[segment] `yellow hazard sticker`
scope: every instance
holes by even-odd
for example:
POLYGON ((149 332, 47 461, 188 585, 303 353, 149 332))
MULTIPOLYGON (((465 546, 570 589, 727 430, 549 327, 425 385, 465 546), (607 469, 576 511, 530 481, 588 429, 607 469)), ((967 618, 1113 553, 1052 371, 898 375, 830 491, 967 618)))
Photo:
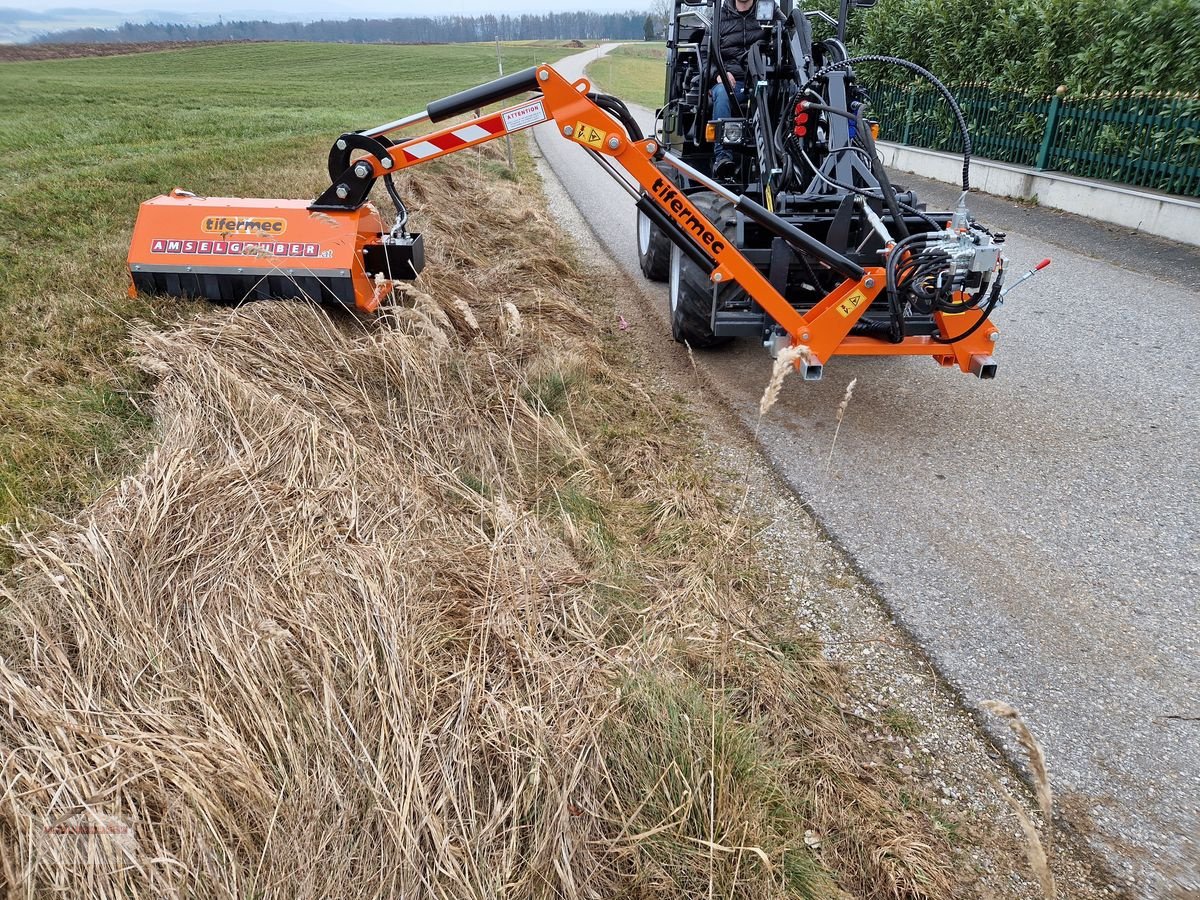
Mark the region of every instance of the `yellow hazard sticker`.
POLYGON ((575 140, 586 145, 600 149, 603 145, 604 140, 607 135, 605 131, 600 130, 581 121, 578 121, 575 127, 573 136, 575 140))
POLYGON ((866 300, 866 296, 860 291, 856 290, 849 295, 837 304, 836 309, 842 317, 848 317, 866 300))

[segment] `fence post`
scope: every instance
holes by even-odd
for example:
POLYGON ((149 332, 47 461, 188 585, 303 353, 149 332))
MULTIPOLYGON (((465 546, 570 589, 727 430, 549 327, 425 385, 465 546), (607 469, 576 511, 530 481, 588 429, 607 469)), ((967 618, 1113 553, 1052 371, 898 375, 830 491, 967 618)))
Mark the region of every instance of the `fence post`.
POLYGON ((1057 130, 1062 96, 1067 92, 1064 84, 1057 89, 1051 99, 1042 142, 1037 156, 1036 168, 1042 172, 1049 167, 1049 161, 1057 130))
POLYGON ((910 140, 913 112, 915 93, 915 89, 910 85, 908 91, 908 98, 904 129, 902 143, 908 145, 910 140))
MULTIPOLYGON (((507 162, 509 170, 515 172, 511 135, 505 134, 507 162)), ((495 35, 495 47, 498 70, 498 74, 502 77, 504 75, 500 39, 500 35, 495 35)))

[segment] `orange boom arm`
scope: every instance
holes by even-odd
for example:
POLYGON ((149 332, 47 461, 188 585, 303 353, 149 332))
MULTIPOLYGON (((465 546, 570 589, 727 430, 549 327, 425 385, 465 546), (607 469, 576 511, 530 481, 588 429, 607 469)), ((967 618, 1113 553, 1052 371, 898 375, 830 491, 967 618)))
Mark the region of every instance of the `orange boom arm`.
POLYGON ((633 187, 612 168, 620 167, 642 191, 639 208, 654 218, 689 257, 707 271, 714 285, 733 280, 786 332, 792 345, 805 347, 799 366, 808 378, 820 377, 821 367, 836 354, 931 355, 937 362, 987 377, 994 371, 990 356, 998 330, 975 309, 937 318, 942 334, 969 334, 960 341, 948 342, 927 336, 909 336, 895 343, 849 333, 886 288, 886 268, 860 266, 743 195, 738 197, 665 151, 655 139, 645 139, 619 100, 592 94, 585 78, 570 83, 549 65, 541 65, 435 102, 424 112, 370 130, 341 135, 329 155, 330 187, 314 202, 208 199, 174 195, 143 203, 129 258, 135 286, 226 300, 277 294, 279 289, 354 304, 363 312, 374 313, 395 282, 415 277, 423 264, 422 238, 399 229, 386 236, 368 196, 376 181, 400 171, 552 120, 560 135, 583 146, 631 191, 633 187), (800 313, 659 168, 668 164, 735 203, 736 210, 845 279, 810 310, 800 313), (539 95, 503 109, 397 143, 384 135, 422 121, 447 119, 531 90, 539 95))

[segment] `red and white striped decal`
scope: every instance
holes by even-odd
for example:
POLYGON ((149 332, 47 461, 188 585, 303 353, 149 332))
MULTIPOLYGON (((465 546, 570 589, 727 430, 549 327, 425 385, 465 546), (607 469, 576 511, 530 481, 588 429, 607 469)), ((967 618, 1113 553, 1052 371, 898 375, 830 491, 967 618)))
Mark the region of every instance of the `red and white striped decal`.
POLYGON ((403 153, 406 161, 413 162, 457 149, 461 147, 480 142, 505 132, 504 120, 501 113, 473 120, 468 123, 447 131, 432 135, 398 147, 403 153))

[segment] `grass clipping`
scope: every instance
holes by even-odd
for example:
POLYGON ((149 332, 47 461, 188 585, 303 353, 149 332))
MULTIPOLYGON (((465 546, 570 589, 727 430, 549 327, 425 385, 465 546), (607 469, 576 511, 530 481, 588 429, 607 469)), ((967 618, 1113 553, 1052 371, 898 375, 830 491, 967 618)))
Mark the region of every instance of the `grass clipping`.
POLYGON ((1057 895, 1057 887, 1050 863, 1053 832, 1053 796, 1043 749, 1016 708, 1002 701, 988 700, 980 702, 981 707, 1004 720, 1027 755, 1043 825, 1043 832, 1039 834, 1037 827, 1021 803, 1004 786, 996 785, 1017 817, 1025 839, 1027 857, 1044 896, 1053 900, 1057 895))
POLYGON ((838 687, 810 644, 794 638, 779 599, 766 596, 747 541, 706 488, 682 425, 640 399, 590 315, 572 299, 579 280, 526 186, 495 178, 488 159, 429 167, 408 188, 435 255, 429 273, 388 320, 367 325, 295 303, 212 311, 176 330, 135 333, 140 364, 159 378, 154 404, 160 442, 141 468, 54 536, 26 540, 4 598, 0 681, 0 878, 13 895, 275 897, 625 897, 940 896, 950 869, 926 819, 901 805, 898 785, 868 763, 830 699, 838 687), (489 197, 454 219, 460 197, 489 197))

